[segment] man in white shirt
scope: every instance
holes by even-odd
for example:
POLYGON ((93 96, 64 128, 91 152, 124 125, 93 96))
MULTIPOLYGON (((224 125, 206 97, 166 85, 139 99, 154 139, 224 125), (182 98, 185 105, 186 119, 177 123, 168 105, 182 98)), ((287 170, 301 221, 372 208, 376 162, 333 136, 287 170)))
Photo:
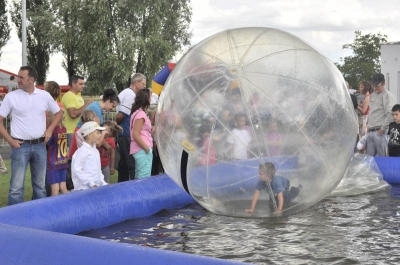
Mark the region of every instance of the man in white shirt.
POLYGON ((37 199, 46 197, 45 183, 46 167, 47 160, 46 143, 50 138, 55 127, 61 120, 63 115, 58 105, 48 92, 36 88, 34 85, 37 75, 36 70, 29 66, 22 66, 18 73, 18 89, 7 94, 0 108, 0 133, 11 146, 11 171, 10 188, 8 198, 8 205, 20 203, 24 201, 24 183, 26 172, 26 167, 30 164, 33 193, 33 199, 37 199), (12 115, 11 126, 11 136, 7 131, 3 124, 3 120, 10 114, 12 115), (46 110, 55 115, 52 122, 46 130, 46 110))
POLYGON ((151 92, 151 101, 150 103, 151 105, 158 104, 158 100, 159 98, 157 94, 152 91, 152 88, 149 88, 149 89, 151 92))
POLYGON ((132 78, 130 87, 125 89, 118 95, 120 102, 117 108, 116 122, 123 128, 123 132, 118 134, 118 143, 120 158, 118 165, 118 182, 121 182, 131 180, 135 178, 135 162, 133 156, 129 154, 130 150, 130 141, 131 137, 130 122, 130 117, 132 105, 134 103, 137 92, 141 89, 146 88, 146 77, 140 73, 136 73, 132 78))

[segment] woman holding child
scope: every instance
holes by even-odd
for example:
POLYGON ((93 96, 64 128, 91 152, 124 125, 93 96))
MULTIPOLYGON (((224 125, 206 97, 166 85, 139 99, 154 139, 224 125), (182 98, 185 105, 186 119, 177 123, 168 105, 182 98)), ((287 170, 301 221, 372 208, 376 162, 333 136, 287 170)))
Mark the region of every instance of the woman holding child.
MULTIPOLYGON (((119 101, 118 95, 116 93, 114 89, 110 88, 104 90, 103 94, 100 99, 101 100, 92 102, 86 109, 86 110, 90 110, 94 111, 99 120, 99 125, 102 125, 104 121, 103 120, 103 111, 108 112, 112 110, 118 105, 119 101)), ((80 128, 82 126, 82 122, 80 120, 76 126, 80 128)))
POLYGON ((359 92, 364 98, 361 104, 358 105, 357 109, 360 111, 361 115, 359 118, 359 139, 360 139, 365 135, 367 134, 367 124, 368 120, 369 108, 370 95, 373 91, 371 83, 367 81, 363 81, 359 83, 359 92))
MULTIPOLYGON (((114 109, 119 102, 119 99, 116 93, 113 89, 109 88, 104 91, 101 100, 93 102, 86 108, 86 111, 90 111, 90 116, 95 116, 93 117, 81 118, 78 123, 71 141, 71 144, 69 154, 69 158, 73 158, 72 157, 74 153, 82 144, 83 138, 78 130, 82 125, 86 121, 96 121, 99 125, 103 125, 103 117, 102 112, 104 111, 109 112, 114 109)), ((98 148, 103 145, 109 150, 111 149, 111 146, 107 144, 104 140, 105 132, 97 145, 98 148)))
POLYGON ((152 152, 153 143, 151 134, 153 132, 150 120, 146 113, 147 109, 150 105, 151 93, 149 89, 146 88, 142 89, 136 94, 135 101, 132 106, 130 122, 131 139, 130 148, 130 154, 134 156, 135 162, 135 179, 148 177, 151 175, 152 161, 153 157, 152 152))

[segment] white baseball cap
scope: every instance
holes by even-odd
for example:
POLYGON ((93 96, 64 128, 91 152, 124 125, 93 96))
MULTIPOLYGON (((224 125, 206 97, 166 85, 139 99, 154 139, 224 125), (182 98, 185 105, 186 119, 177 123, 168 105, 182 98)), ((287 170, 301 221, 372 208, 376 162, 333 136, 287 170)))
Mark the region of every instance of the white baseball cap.
POLYGON ((105 127, 101 127, 97 124, 98 123, 94 121, 90 121, 85 123, 84 123, 80 129, 81 134, 85 137, 86 136, 96 130, 101 130, 101 131, 106 129, 105 127))

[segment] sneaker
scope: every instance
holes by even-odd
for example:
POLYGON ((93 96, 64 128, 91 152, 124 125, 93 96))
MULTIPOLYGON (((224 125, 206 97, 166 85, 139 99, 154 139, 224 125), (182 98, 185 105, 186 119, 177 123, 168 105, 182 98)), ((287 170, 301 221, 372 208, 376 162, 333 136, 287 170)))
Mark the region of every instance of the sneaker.
POLYGON ((365 149, 366 143, 366 135, 364 135, 359 141, 357 144, 357 149, 360 150, 360 151, 365 149))
POLYGON ((0 174, 6 174, 8 172, 4 162, 1 158, 1 155, 0 158, 0 174))

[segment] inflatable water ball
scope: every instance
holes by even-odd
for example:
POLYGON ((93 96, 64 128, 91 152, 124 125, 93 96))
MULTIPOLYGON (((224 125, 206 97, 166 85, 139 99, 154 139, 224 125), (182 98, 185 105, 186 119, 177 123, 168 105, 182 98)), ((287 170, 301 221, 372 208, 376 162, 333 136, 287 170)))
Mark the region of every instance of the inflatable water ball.
POLYGON ((169 76, 161 95, 156 116, 156 138, 162 163, 168 175, 200 204, 211 212, 231 216, 260 217, 275 216, 279 207, 277 180, 284 190, 293 189, 297 191, 292 198, 285 197, 280 215, 288 215, 310 207, 331 193, 342 179, 353 153, 357 131, 356 116, 342 75, 330 60, 308 44, 292 34, 274 28, 240 28, 221 32, 206 39, 192 48, 183 56, 169 76), (259 165, 271 161, 275 167, 275 182, 264 182, 255 208, 252 213, 247 212, 259 181, 259 165))
POLYGON ((355 154, 351 160, 347 171, 341 181, 333 192, 328 196, 353 196, 368 193, 372 193, 390 190, 390 186, 383 178, 382 172, 380 170, 373 156, 371 156, 360 154, 355 154))

